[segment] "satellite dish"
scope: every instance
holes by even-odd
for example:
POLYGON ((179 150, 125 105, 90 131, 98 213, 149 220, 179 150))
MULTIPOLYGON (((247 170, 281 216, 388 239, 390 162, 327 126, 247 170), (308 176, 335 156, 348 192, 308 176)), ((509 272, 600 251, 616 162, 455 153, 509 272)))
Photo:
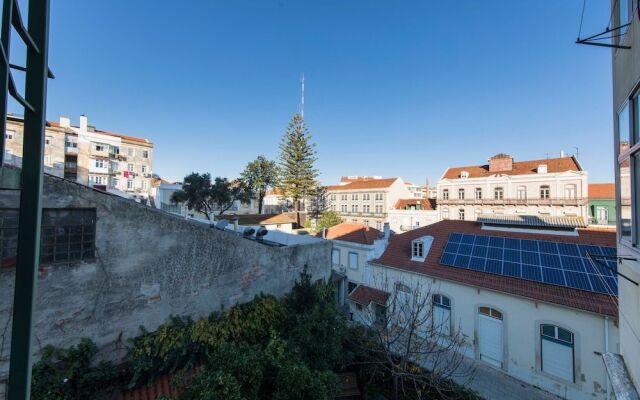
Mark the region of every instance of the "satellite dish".
POLYGON ((255 231, 255 229, 250 227, 246 227, 243 231, 243 236, 245 236, 245 237, 253 235, 255 231))
POLYGON ((259 239, 263 238, 266 234, 267 236, 268 231, 266 228, 262 227, 259 227, 256 233, 256 238, 259 239))
POLYGON ((217 222, 215 226, 217 229, 221 230, 225 230, 228 224, 229 226, 229 221, 227 220, 222 220, 218 222, 217 222))

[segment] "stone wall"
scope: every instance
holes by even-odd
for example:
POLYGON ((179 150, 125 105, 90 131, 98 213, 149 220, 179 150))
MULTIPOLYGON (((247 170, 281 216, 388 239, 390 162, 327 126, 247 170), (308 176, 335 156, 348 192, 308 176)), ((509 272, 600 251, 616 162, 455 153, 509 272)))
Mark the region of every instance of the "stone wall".
MULTIPOLYGON (((250 300, 261 292, 280 296, 289 291, 305 265, 314 279, 329 279, 331 243, 327 241, 283 247, 273 247, 236 236, 234 233, 215 230, 206 225, 186 220, 113 195, 105 194, 63 179, 46 176, 43 206, 49 208, 95 207, 97 215, 95 261, 41 266, 37 292, 34 350, 35 354, 45 345, 68 346, 77 343, 81 337, 90 337, 108 354, 118 357, 126 353, 126 338, 138 335, 140 325, 152 331, 171 315, 189 315, 197 317, 250 300)), ((15 270, 11 268, 0 269, 0 379, 7 377, 15 270)), ((19 191, 0 190, 0 208, 15 208, 18 204, 19 191)))

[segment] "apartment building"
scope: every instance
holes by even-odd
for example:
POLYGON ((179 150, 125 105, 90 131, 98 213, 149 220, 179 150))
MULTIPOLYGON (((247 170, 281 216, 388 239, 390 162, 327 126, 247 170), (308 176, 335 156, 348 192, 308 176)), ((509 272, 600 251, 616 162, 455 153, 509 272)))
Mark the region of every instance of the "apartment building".
POLYGON ((414 199, 402 199, 398 200, 392 209, 388 211, 388 219, 391 230, 397 233, 404 232, 431 224, 440 221, 439 214, 437 208, 435 199, 418 198, 414 199))
POLYGON ((450 219, 476 221, 480 215, 530 215, 560 217, 578 217, 586 221, 588 217, 588 200, 587 173, 574 156, 564 156, 540 160, 516 161, 512 156, 505 154, 498 154, 488 159, 488 164, 448 168, 437 184, 438 197, 437 201, 441 219, 450 219))
POLYGON ((615 227, 616 223, 615 194, 615 183, 593 183, 588 185, 589 213, 590 223, 595 225, 615 227))
MULTIPOLYGON (((72 125, 69 118, 61 117, 59 122, 48 122, 45 131, 44 167, 45 172, 126 197, 146 202, 152 194, 152 174, 153 144, 147 139, 100 130, 88 123, 88 117, 80 115, 79 126, 72 125)), ((7 164, 21 166, 24 125, 23 117, 8 115, 5 134, 5 156, 7 164)))
POLYGON ((342 177, 339 185, 326 186, 329 209, 339 214, 345 222, 361 224, 374 227, 379 230, 383 230, 383 224, 387 222, 388 212, 400 198, 413 198, 413 195, 401 178, 384 178, 377 176, 348 176, 342 177))
POLYGON ((616 172, 616 202, 618 261, 620 344, 620 354, 614 354, 615 350, 604 356, 605 363, 614 383, 614 388, 617 398, 638 398, 638 388, 640 388, 640 285, 640 195, 640 176, 638 172, 640 167, 640 26, 636 2, 628 0, 611 0, 611 28, 616 28, 611 45, 624 47, 611 49, 612 63, 614 133, 613 137, 616 172))
POLYGON ((507 227, 489 230, 477 222, 448 220, 392 236, 380 258, 369 261, 362 275, 363 282, 349 293, 348 304, 355 320, 371 324, 377 312, 407 311, 393 301, 424 304, 430 311, 420 310, 426 314, 425 326, 433 327, 442 338, 461 334, 466 340, 461 349, 462 354, 475 361, 477 370, 492 375, 502 373, 566 399, 607 399, 610 393, 607 372, 599 355, 618 348, 619 336, 617 324, 615 261, 615 234, 610 230, 587 228, 572 234, 542 230, 531 227, 524 232, 507 227), (416 299, 412 296, 427 296, 416 299))

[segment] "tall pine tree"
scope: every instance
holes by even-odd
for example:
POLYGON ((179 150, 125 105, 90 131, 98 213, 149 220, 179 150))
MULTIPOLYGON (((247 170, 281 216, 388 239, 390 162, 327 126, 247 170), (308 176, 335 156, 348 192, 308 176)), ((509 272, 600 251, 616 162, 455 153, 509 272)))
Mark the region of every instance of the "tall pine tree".
POLYGON ((311 142, 311 135, 304 123, 303 118, 298 114, 294 114, 283 137, 279 147, 280 149, 279 163, 280 169, 280 178, 278 188, 283 192, 283 196, 291 198, 293 202, 294 211, 299 212, 299 202, 311 194, 317 183, 318 171, 314 166, 316 159, 315 144, 311 142))

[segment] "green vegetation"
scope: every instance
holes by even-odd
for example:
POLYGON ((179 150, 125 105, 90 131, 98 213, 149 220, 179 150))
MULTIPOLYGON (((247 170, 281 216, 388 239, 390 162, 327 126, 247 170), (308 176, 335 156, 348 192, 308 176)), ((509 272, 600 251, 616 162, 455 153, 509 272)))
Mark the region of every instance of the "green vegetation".
MULTIPOLYGON (((350 326, 336 308, 333 287, 323 282, 312 283, 309 275, 304 273, 289 294, 282 299, 261 295, 249 303, 236 306, 223 313, 213 313, 209 317, 196 320, 185 317, 173 317, 153 333, 141 328, 141 335, 131 340, 131 350, 125 362, 117 366, 107 363, 95 364, 96 346, 85 338, 78 346, 63 350, 45 347, 42 358, 33 368, 33 400, 110 399, 114 393, 152 383, 158 377, 168 373, 176 374, 172 384, 181 391, 180 400, 260 400, 265 399, 288 400, 300 399, 323 400, 333 399, 339 390, 338 372, 355 371, 363 385, 363 392, 386 395, 389 391, 389 375, 369 362, 375 351, 363 352, 362 348, 376 348, 375 340, 367 328, 350 326)), ((467 398, 473 398, 452 385, 451 393, 467 398)), ((405 399, 430 398, 437 399, 441 396, 418 397, 410 393, 405 399)))
POLYGON ((317 222, 316 230, 321 233, 323 229, 327 229, 331 227, 339 224, 343 222, 341 217, 334 211, 325 211, 317 222))
POLYGON ((241 175, 240 180, 250 189, 254 192, 258 200, 258 214, 262 214, 264 198, 268 189, 275 187, 278 181, 279 171, 278 167, 275 161, 271 161, 261 155, 254 160, 248 163, 241 175))
POLYGON ((318 170, 314 166, 316 158, 315 144, 311 142, 311 135, 304 123, 303 118, 296 113, 292 118, 282 139, 280 146, 280 154, 279 158, 280 176, 278 187, 283 193, 284 198, 289 197, 293 200, 294 211, 299 211, 299 202, 309 196, 317 185, 318 170))

